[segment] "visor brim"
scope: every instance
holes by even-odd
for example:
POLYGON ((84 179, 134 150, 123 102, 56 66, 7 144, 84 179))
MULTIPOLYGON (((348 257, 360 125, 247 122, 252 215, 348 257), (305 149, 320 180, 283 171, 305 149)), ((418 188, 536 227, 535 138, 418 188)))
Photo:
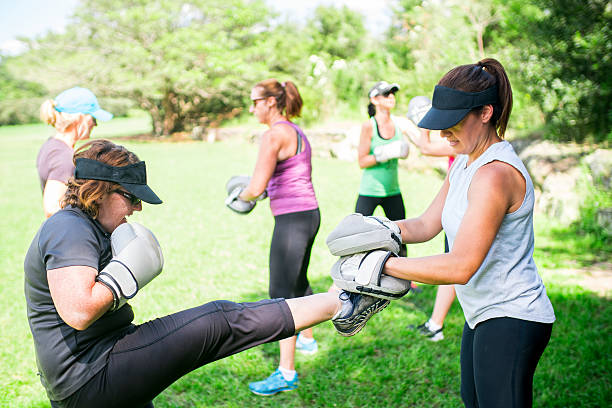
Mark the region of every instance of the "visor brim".
POLYGON ((454 126, 458 123, 469 113, 471 109, 440 110, 432 107, 418 123, 418 127, 433 130, 442 130, 450 128, 454 126))
POLYGON ((123 187, 130 193, 142 200, 150 204, 161 204, 162 200, 156 195, 148 185, 139 184, 123 183, 118 183, 123 187))

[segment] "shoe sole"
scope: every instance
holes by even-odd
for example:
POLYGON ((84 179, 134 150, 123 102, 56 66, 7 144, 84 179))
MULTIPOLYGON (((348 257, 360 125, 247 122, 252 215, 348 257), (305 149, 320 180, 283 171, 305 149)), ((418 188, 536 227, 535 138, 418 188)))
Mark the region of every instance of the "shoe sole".
MULTIPOLYGON (((389 305, 390 301, 386 301, 388 302, 383 302, 382 306, 378 306, 371 310, 367 309, 367 314, 363 314, 361 315, 363 318, 361 322, 356 325, 352 331, 348 332, 343 332, 337 330, 339 334, 345 337, 350 337, 358 333, 365 325, 372 315, 377 313, 382 310, 389 305)), ((368 307, 370 308, 376 305, 376 303, 368 307)))
POLYGON ((307 355, 313 355, 317 353, 319 351, 317 350, 309 350, 297 349, 296 347, 296 350, 302 354, 307 355))
POLYGON ((249 389, 253 394, 260 396, 272 396, 282 392, 292 391, 297 389, 297 387, 295 388, 286 389, 275 391, 277 392, 269 393, 262 393, 249 389))

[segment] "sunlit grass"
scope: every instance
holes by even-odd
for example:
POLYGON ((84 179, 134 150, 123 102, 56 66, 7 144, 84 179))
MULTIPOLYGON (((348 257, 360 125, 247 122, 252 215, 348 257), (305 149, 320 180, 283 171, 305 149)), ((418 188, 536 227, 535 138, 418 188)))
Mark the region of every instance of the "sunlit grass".
MULTIPOLYGON (((278 364, 278 344, 265 345, 198 369, 175 383, 155 400, 156 407, 275 407, 279 406, 302 407, 388 407, 392 406, 451 407, 461 406, 459 391, 459 358, 460 338, 464 320, 460 307, 455 303, 447 319, 444 341, 432 344, 416 336, 406 326, 424 321, 430 314, 436 287, 424 285, 422 294, 411 294, 392 304, 369 322, 363 332, 349 339, 337 335, 329 322, 314 329, 321 351, 312 357, 297 356, 300 385, 297 391, 270 398, 255 397, 247 390, 247 382, 265 378, 278 364)), ((165 202, 159 206, 145 205, 144 211, 131 217, 153 229, 162 245, 166 261, 164 272, 131 302, 139 322, 216 299, 253 300, 267 297, 269 243, 273 224, 267 201, 260 202, 252 213, 244 217, 230 212, 223 204, 225 182, 230 175, 251 173, 257 146, 236 139, 222 142, 158 143, 120 141, 147 162, 149 183, 165 202)), ((3 181, 0 185, 0 332, 0 406, 21 407, 48 407, 44 391, 38 380, 31 336, 27 322, 23 292, 23 255, 43 219, 40 190, 35 168, 35 156, 40 145, 51 133, 46 125, 0 128, 0 175, 3 181)), ((610 373, 610 329, 612 321, 609 299, 601 298, 552 274, 545 282, 558 317, 552 339, 535 376, 534 407, 606 406, 611 399, 610 373)), ((314 247, 308 275, 315 291, 325 291, 332 282, 327 273, 334 260, 325 246, 325 237, 342 217, 354 209, 360 174, 357 164, 316 157, 313 162, 313 179, 322 214, 322 224, 314 247)), ((551 269, 575 259, 588 262, 590 254, 582 253, 579 245, 552 233, 549 221, 537 215, 536 263, 551 269)), ((442 182, 438 177, 401 170, 400 178, 408 216, 418 215, 429 203, 442 182)), ((95 129, 95 137, 144 133, 150 128, 146 118, 116 119, 95 129)), ((411 257, 439 253, 443 246, 441 235, 430 243, 408 246, 411 257)))

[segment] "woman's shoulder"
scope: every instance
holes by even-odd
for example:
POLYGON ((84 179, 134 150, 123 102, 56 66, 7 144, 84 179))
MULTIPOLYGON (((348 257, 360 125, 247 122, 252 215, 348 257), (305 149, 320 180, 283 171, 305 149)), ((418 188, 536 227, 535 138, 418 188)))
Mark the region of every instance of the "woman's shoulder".
POLYGON ((373 128, 373 121, 371 117, 370 119, 362 123, 362 130, 366 130, 371 131, 373 128))

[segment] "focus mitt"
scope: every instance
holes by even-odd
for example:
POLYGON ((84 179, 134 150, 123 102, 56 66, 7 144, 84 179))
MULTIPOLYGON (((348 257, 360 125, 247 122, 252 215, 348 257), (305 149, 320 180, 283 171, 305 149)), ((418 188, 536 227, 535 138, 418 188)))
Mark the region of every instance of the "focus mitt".
POLYGON ((393 252, 395 254, 399 253, 402 241, 400 229, 396 223, 384 217, 368 216, 364 216, 358 213, 354 213, 345 217, 331 233, 327 236, 326 243, 332 255, 339 256, 349 255, 376 249, 380 249, 393 252))
POLYGON ((410 281, 401 279, 387 275, 382 272, 385 264, 388 259, 395 256, 392 252, 380 250, 375 250, 341 257, 332 267, 331 272, 331 276, 336 286, 350 292, 359 293, 383 299, 394 300, 400 298, 410 291, 411 285, 410 281))
POLYGON ((237 213, 246 214, 253 210, 257 201, 267 198, 267 191, 265 191, 258 197, 253 200, 246 201, 239 198, 239 196, 248 185, 250 181, 250 177, 246 176, 234 176, 230 178, 226 184, 226 190, 228 195, 225 201, 226 206, 237 213))

